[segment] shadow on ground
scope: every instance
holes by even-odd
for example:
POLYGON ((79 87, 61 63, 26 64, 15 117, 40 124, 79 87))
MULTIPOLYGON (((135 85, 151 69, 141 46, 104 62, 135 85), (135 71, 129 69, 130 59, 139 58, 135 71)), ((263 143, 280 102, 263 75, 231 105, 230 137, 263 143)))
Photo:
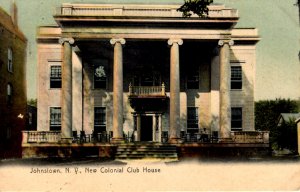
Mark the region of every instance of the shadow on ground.
POLYGON ((133 161, 129 160, 125 161, 118 161, 109 159, 97 158, 38 158, 16 159, 0 159, 0 167, 5 166, 19 166, 17 165, 24 166, 59 166, 88 165, 95 166, 99 165, 104 166, 102 165, 110 166, 121 165, 119 166, 125 165, 136 162, 148 164, 146 163, 162 163, 168 165, 178 165, 182 163, 194 162, 205 163, 234 163, 232 162, 241 163, 295 163, 300 162, 300 156, 272 156, 274 157, 262 158, 255 157, 251 158, 202 158, 184 158, 177 161, 153 161, 143 160, 133 161))

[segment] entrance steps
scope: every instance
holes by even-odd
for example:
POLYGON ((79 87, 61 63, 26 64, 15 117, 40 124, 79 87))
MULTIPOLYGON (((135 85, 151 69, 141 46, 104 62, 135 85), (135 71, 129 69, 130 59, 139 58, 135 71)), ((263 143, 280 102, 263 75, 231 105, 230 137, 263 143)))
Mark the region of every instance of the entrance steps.
POLYGON ((138 142, 134 143, 120 144, 117 149, 117 151, 115 155, 115 159, 118 160, 152 160, 177 161, 178 159, 177 150, 175 145, 158 143, 148 142, 138 142))

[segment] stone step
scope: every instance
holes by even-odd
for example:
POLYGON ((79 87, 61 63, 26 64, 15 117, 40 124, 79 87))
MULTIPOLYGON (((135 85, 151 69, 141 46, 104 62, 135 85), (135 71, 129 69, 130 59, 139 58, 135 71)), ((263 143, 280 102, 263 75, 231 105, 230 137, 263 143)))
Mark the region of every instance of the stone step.
POLYGON ((118 149, 122 149, 135 150, 139 149, 148 150, 152 150, 150 149, 157 150, 176 150, 176 147, 154 147, 146 146, 148 147, 142 146, 137 147, 139 146, 135 147, 118 147, 118 149))
POLYGON ((173 149, 169 148, 159 148, 161 149, 155 148, 118 148, 117 151, 176 151, 176 148, 173 149))
POLYGON ((124 148, 132 148, 141 147, 148 148, 146 147, 155 148, 176 148, 176 146, 172 145, 148 145, 150 144, 146 145, 140 145, 142 144, 133 145, 126 145, 122 144, 124 145, 120 145, 117 147, 124 148))
POLYGON ((118 146, 117 151, 115 155, 116 159, 123 159, 121 160, 128 159, 126 160, 135 159, 158 159, 156 160, 162 159, 166 160, 164 159, 178 160, 177 149, 176 151, 176 146, 168 144, 154 143, 150 143, 147 142, 143 143, 135 143, 123 144, 118 146))
POLYGON ((117 152, 122 153, 130 153, 134 152, 145 153, 163 153, 161 154, 168 153, 175 153, 178 151, 170 150, 118 150, 115 152, 119 153, 117 152))
POLYGON ((119 156, 115 158, 118 159, 178 159, 177 155, 171 156, 146 156, 142 155, 138 156, 128 156, 122 155, 124 156, 119 156))
POLYGON ((165 154, 159 153, 137 153, 134 152, 130 153, 117 153, 114 155, 119 156, 125 155, 128 156, 138 156, 142 155, 147 156, 169 156, 178 155, 175 153, 163 153, 165 154))
POLYGON ((129 156, 132 155, 130 156, 137 155, 150 155, 154 156, 152 155, 159 156, 167 156, 172 155, 176 155, 178 154, 173 152, 165 153, 159 153, 143 152, 136 152, 120 153, 118 152, 114 155, 118 156, 121 155, 125 155, 129 156))

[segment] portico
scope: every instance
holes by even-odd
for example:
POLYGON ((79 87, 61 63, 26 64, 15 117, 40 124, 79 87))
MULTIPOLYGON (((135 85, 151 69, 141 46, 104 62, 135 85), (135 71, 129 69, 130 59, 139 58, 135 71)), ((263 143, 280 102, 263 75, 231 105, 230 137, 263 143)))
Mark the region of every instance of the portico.
POLYGON ((188 18, 182 18, 181 13, 175 12, 178 6, 168 5, 115 5, 63 4, 54 17, 58 27, 41 27, 38 38, 40 54, 39 66, 41 74, 53 74, 46 71, 52 70, 52 66, 61 66, 61 81, 62 85, 60 89, 46 88, 42 86, 43 82, 51 81, 51 77, 44 75, 40 76, 39 91, 39 126, 40 131, 51 131, 51 125, 61 114, 61 141, 72 142, 75 134, 83 133, 87 135, 110 135, 112 143, 122 143, 128 140, 160 142, 166 140, 170 143, 183 143, 186 134, 192 135, 196 138, 205 131, 210 137, 215 136, 219 142, 232 142, 234 131, 254 131, 254 112, 253 75, 255 60, 255 44, 259 39, 256 29, 233 29, 238 20, 237 11, 220 5, 210 6, 209 18, 203 19, 195 17, 188 18), (236 83, 240 83, 242 88, 233 90, 236 83))
MULTIPOLYGON (((153 112, 153 118, 156 114, 170 112, 169 122, 169 131, 170 142, 175 142, 180 138, 179 134, 181 130, 180 119, 180 70, 179 47, 184 42, 180 39, 169 39, 166 44, 166 48, 168 48, 170 52, 170 65, 169 63, 170 78, 167 84, 169 85, 167 95, 163 89, 164 83, 160 81, 161 85, 160 95, 151 95, 154 90, 149 91, 144 97, 134 98, 134 94, 130 95, 130 85, 125 89, 129 91, 129 100, 141 100, 139 105, 144 105, 143 106, 143 110, 147 110, 147 99, 152 99, 149 104, 158 104, 161 108, 165 101, 165 105, 169 105, 164 108, 165 111, 161 112, 159 107, 158 112, 153 112), (167 45, 170 45, 169 49, 167 45)), ((111 39, 110 42, 113 47, 113 94, 113 119, 112 128, 114 141, 119 142, 123 140, 123 102, 124 104, 123 95, 123 73, 123 56, 123 47, 125 44, 125 39, 111 39)), ((76 98, 72 99, 72 73, 72 53, 70 53, 70 42, 66 41, 63 43, 64 47, 64 58, 62 70, 63 83, 62 90, 62 138, 71 138, 73 128, 70 122, 74 122, 72 117, 77 115, 78 111, 76 107, 72 109, 73 103, 76 98)), ((230 108, 229 87, 230 85, 228 78, 226 82, 221 80, 219 84, 223 84, 222 94, 227 95, 220 106, 220 114, 221 112, 220 121, 221 133, 224 138, 230 136, 230 108)), ((225 67, 220 74, 224 79, 229 77, 229 57, 223 56, 222 55, 224 51, 220 51, 220 66, 225 67)), ((147 111, 140 112, 136 110, 137 117, 137 126, 141 120, 141 115, 147 111)), ((162 138, 157 136, 152 136, 154 142, 160 140, 155 138, 162 138)), ((137 133, 137 139, 141 138, 140 129, 137 133)), ((141 89, 146 88, 146 86, 135 86, 141 89)), ((137 110, 141 110, 139 106, 137 106, 137 110)), ((156 120, 153 119, 153 127, 156 120)), ((142 96, 139 92, 137 96, 142 96)), ((77 78, 73 74, 73 78, 77 78)), ((81 91, 84 87, 80 87, 81 91)), ((150 87, 155 88, 155 85, 150 87)), ((81 80, 84 77, 80 77, 81 80)), ((76 87, 81 85, 75 85, 76 87)))

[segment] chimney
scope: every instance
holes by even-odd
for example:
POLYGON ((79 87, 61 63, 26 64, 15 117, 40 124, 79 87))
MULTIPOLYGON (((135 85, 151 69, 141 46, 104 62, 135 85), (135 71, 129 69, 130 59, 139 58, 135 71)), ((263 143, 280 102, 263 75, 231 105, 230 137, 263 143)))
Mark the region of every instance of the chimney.
POLYGON ((18 12, 16 4, 14 0, 13 1, 13 3, 11 5, 11 15, 10 13, 13 22, 16 27, 18 27, 18 12))

